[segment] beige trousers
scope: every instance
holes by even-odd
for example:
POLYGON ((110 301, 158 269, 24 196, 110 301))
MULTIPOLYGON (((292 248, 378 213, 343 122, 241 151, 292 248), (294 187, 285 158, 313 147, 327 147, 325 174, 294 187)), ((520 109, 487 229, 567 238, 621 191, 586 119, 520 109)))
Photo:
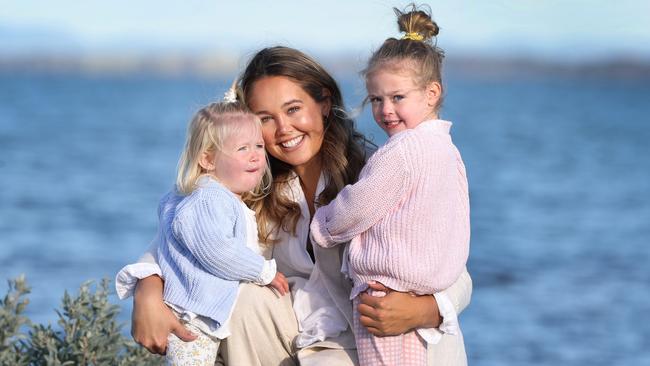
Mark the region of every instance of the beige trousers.
MULTIPOLYGON (((356 350, 345 350, 336 342, 325 341, 317 343, 309 347, 296 352, 293 342, 298 333, 297 321, 293 309, 290 295, 280 296, 267 287, 263 287, 252 284, 244 284, 241 288, 238 299, 229 324, 232 334, 222 342, 219 352, 223 363, 230 366, 287 366, 291 365, 312 366, 324 365, 329 366, 353 366, 358 364, 356 357, 356 350)), ((351 333, 344 336, 351 337, 351 333)))
MULTIPOLYGON (((239 366, 286 366, 290 365, 313 366, 353 366, 358 365, 356 349, 344 349, 343 345, 354 344, 354 339, 350 330, 333 341, 319 342, 297 352, 292 343, 298 332, 297 322, 293 309, 290 295, 280 296, 268 288, 252 284, 243 284, 230 322, 231 336, 221 342, 218 365, 239 366)), ((427 346, 428 365, 467 366, 467 361, 462 333, 454 336, 443 335, 439 344, 427 346)), ((468 305, 471 294, 471 278, 465 273, 448 293, 459 313, 468 305)))

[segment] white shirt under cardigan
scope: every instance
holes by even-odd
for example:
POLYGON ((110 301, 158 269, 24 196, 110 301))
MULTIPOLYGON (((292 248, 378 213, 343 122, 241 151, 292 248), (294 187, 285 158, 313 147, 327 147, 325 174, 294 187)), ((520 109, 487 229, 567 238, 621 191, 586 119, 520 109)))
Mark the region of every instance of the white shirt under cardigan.
MULTIPOLYGON (((318 341, 335 338, 351 330, 352 312, 352 305, 349 297, 350 283, 343 273, 340 264, 337 270, 339 274, 335 275, 314 264, 306 249, 309 232, 310 215, 306 199, 298 178, 295 174, 290 180, 286 192, 300 207, 301 215, 296 226, 296 235, 281 230, 277 235, 278 243, 272 247, 272 256, 277 265, 277 270, 284 274, 292 285, 292 291, 294 298, 293 305, 300 331, 296 343, 299 348, 306 347, 318 341), (332 283, 332 277, 336 277, 339 283, 332 283)), ((160 272, 153 254, 156 250, 157 241, 155 239, 146 253, 134 264, 128 265, 121 269, 116 278, 116 287, 119 298, 126 298, 132 295, 137 280, 160 272)), ((416 331, 429 343, 436 344, 444 333, 452 335, 458 332, 457 314, 451 301, 444 291, 433 295, 436 299, 443 322, 438 328, 421 328, 416 331)), ((320 255, 338 256, 338 248, 326 249, 314 246, 316 258, 320 255)), ((325 186, 325 178, 321 175, 317 188, 316 195, 320 194, 325 186)), ((344 348, 354 348, 353 341, 344 348)), ((345 260, 342 265, 346 266, 345 260)))

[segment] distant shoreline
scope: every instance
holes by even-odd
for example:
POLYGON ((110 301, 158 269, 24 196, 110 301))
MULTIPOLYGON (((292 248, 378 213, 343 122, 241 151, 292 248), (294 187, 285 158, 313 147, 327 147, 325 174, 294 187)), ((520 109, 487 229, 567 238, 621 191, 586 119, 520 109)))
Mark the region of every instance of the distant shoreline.
MULTIPOLYGON (((202 77, 230 77, 239 71, 239 64, 243 61, 231 54, 198 55, 166 54, 141 55, 107 54, 77 55, 63 54, 59 55, 0 55, 0 73, 86 74, 91 75, 143 75, 181 77, 189 76, 202 77)), ((462 57, 449 57, 446 61, 446 72, 455 75, 482 77, 554 76, 559 77, 577 76, 619 78, 623 79, 650 78, 650 60, 620 57, 609 60, 556 62, 531 58, 514 58, 476 57, 464 56, 462 57)), ((353 57, 338 56, 326 58, 323 63, 335 72, 342 74, 355 74, 363 66, 353 57)))

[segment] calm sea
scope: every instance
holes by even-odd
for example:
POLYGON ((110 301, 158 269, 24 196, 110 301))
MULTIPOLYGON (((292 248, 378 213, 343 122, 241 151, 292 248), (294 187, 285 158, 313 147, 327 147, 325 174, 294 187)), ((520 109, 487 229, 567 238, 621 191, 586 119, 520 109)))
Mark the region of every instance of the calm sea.
MULTIPOLYGON (((446 81, 448 92, 442 117, 454 121, 452 135, 465 160, 470 182, 472 213, 472 241, 469 269, 475 284, 471 306, 460 316, 471 365, 650 365, 650 323, 645 322, 650 310, 650 78, 631 80, 543 76, 511 78, 473 78, 456 75, 446 81)), ((16 75, 0 74, 0 277, 7 280, 24 272, 33 288, 28 313, 37 322, 53 322, 64 290, 74 292, 85 279, 112 278, 120 267, 136 259, 155 234, 157 199, 171 187, 177 158, 183 142, 186 123, 196 109, 222 94, 229 80, 140 76, 16 75)), ((353 77, 340 79, 350 107, 362 100, 362 85, 353 77)), ((385 138, 365 110, 358 119, 359 128, 381 144, 385 138)), ((122 320, 127 321, 131 302, 123 302, 122 320)))

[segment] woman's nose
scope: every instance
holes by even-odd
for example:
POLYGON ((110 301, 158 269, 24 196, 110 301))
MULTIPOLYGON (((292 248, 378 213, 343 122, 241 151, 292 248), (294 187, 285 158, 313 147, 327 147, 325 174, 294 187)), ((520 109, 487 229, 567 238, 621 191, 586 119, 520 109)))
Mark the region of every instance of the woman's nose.
POLYGON ((275 119, 276 127, 276 132, 280 134, 284 134, 292 131, 291 125, 287 119, 281 116, 279 116, 275 119))

